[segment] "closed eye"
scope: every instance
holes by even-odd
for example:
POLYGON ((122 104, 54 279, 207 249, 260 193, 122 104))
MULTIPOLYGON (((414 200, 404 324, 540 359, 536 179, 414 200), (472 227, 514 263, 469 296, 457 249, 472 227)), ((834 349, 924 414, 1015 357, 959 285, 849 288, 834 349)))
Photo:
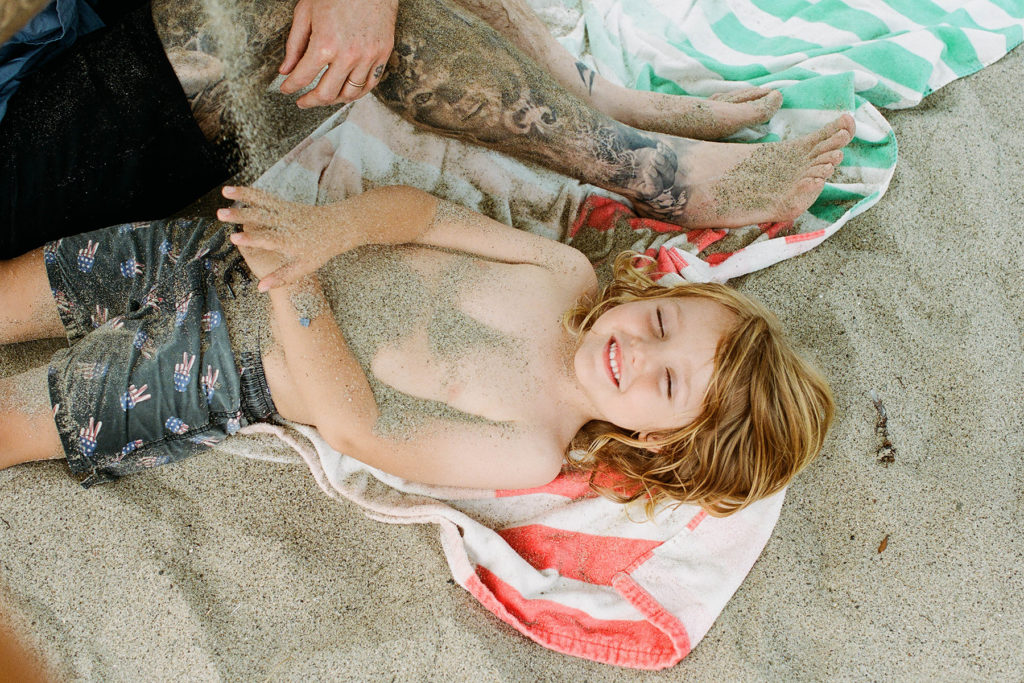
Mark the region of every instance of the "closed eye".
POLYGON ((668 369, 666 369, 667 387, 668 398, 671 399, 673 395, 673 385, 671 373, 668 369))
POLYGON ((660 337, 663 338, 665 337, 665 331, 663 321, 662 312, 659 307, 657 310, 657 317, 660 334, 660 337))

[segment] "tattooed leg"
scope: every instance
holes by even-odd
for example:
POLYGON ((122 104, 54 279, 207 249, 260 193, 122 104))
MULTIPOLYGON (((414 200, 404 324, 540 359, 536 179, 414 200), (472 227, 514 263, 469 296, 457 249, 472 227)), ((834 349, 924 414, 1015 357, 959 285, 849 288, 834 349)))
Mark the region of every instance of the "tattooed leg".
POLYGON ((395 51, 375 94, 390 108, 422 127, 444 135, 480 144, 545 166, 629 197, 641 213, 689 227, 735 227, 752 223, 793 218, 812 204, 843 155, 840 150, 852 137, 853 121, 847 116, 804 138, 770 145, 746 145, 705 142, 638 130, 612 119, 569 92, 510 43, 474 15, 440 0, 404 0, 399 9, 395 51))
POLYGON ((743 127, 765 122, 773 116, 782 104, 782 93, 765 88, 746 88, 734 92, 715 95, 708 99, 631 90, 608 81, 582 62, 576 61, 566 49, 562 47, 524 0, 454 0, 461 6, 481 18, 547 71, 568 91, 614 119, 636 128, 690 138, 713 140, 731 135, 743 127))
MULTIPOLYGON (((644 132, 614 120, 570 92, 475 15, 440 0, 403 0, 399 9, 395 50, 375 94, 390 108, 421 127, 530 160, 630 198, 641 213, 683 225, 727 227, 795 217, 813 201, 842 155, 838 150, 850 140, 853 123, 848 117, 808 137, 774 145, 728 145, 644 132)), ((226 134, 238 135, 247 148, 269 147, 267 141, 281 140, 262 121, 294 121, 297 113, 291 98, 265 92, 280 60, 291 17, 292 3, 239 0, 224 5, 231 13, 220 12, 222 0, 154 0, 153 13, 157 31, 188 95, 196 118, 211 140, 226 134)), ((584 71, 569 63, 575 79, 586 78, 575 89, 597 87, 584 71)), ((261 161, 273 161, 275 148, 261 161)), ((325 116, 320 110, 313 123, 325 116)))
MULTIPOLYGON (((226 134, 230 129, 228 106, 230 101, 228 93, 230 67, 227 56, 237 36, 224 34, 225 24, 235 23, 230 20, 218 21, 219 17, 211 17, 202 3, 196 0, 153 0, 152 9, 154 24, 168 58, 177 75, 199 125, 208 139, 215 140, 226 134)), ((258 67, 269 62, 262 53, 277 51, 268 47, 282 38, 282 31, 287 31, 289 16, 275 17, 273 12, 288 3, 267 3, 269 10, 261 15, 245 12, 245 22, 237 28, 253 41, 253 49, 245 56, 258 67)), ((210 3, 214 8, 222 3, 210 3)))

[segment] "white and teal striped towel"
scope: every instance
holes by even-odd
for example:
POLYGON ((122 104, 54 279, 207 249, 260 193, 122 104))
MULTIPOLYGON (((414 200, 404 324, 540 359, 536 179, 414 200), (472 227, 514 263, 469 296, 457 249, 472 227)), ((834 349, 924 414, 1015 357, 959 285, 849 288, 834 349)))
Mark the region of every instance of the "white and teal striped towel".
POLYGON ((783 109, 768 125, 742 139, 774 140, 821 125, 842 110, 853 111, 859 128, 842 165, 817 202, 783 234, 748 228, 709 248, 706 239, 695 245, 684 236, 652 235, 648 247, 674 248, 694 254, 701 245, 700 259, 686 258, 681 274, 688 279, 724 281, 810 249, 877 202, 885 192, 896 165, 897 147, 893 132, 876 108, 908 108, 944 85, 996 61, 1022 41, 1023 0, 818 0, 653 0, 630 2, 615 0, 582 0, 569 14, 562 4, 539 6, 540 13, 569 31, 560 39, 569 50, 581 55, 605 77, 630 87, 676 94, 706 95, 753 85, 776 87, 785 95, 783 109))
POLYGON ((999 59, 1022 40, 1024 0, 613 0, 530 0, 537 11, 569 50, 609 79, 635 88, 704 96, 758 84, 779 88, 785 95, 784 107, 768 124, 740 132, 738 141, 777 140, 808 132, 834 118, 840 110, 854 112, 858 136, 846 149, 846 158, 818 201, 792 225, 752 226, 715 235, 657 231, 636 227, 569 237, 570 224, 586 196, 603 191, 472 146, 420 133, 367 97, 333 118, 293 153, 269 171, 258 183, 302 201, 332 201, 380 183, 406 183, 464 204, 515 226, 576 244, 596 260, 622 248, 657 251, 685 279, 725 281, 811 249, 882 198, 894 171, 898 150, 893 132, 875 107, 908 108, 942 86, 999 59))

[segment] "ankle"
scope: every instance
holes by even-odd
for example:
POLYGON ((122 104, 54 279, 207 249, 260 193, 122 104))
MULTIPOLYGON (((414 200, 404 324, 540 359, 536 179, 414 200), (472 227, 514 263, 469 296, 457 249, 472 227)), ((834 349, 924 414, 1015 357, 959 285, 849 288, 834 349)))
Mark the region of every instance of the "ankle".
POLYGON ((632 99, 632 107, 630 103, 630 96, 641 94, 613 83, 602 77, 595 74, 593 85, 589 95, 592 106, 606 116, 626 125, 635 127, 636 100, 632 99))

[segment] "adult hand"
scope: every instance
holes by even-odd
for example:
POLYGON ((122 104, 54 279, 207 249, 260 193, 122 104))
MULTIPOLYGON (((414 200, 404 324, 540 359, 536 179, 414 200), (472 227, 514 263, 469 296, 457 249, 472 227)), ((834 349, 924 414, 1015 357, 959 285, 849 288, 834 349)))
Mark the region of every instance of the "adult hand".
POLYGON ((295 282, 316 270, 334 256, 362 244, 365 240, 348 217, 343 202, 322 206, 299 204, 281 199, 269 193, 250 187, 224 187, 223 196, 246 205, 220 209, 217 214, 219 219, 226 222, 242 224, 243 232, 233 233, 229 238, 241 251, 255 274, 260 280, 258 288, 262 291, 295 282), (262 257, 273 254, 273 259, 262 257), (250 262, 250 254, 255 258, 250 262))
POLYGON ((315 88, 298 99, 297 104, 302 108, 351 102, 371 91, 380 80, 394 45, 394 33, 398 0, 299 0, 294 11, 292 26, 287 40, 285 58, 279 69, 280 73, 290 75, 281 85, 282 93, 291 94, 309 85, 324 67, 328 67, 315 88))

